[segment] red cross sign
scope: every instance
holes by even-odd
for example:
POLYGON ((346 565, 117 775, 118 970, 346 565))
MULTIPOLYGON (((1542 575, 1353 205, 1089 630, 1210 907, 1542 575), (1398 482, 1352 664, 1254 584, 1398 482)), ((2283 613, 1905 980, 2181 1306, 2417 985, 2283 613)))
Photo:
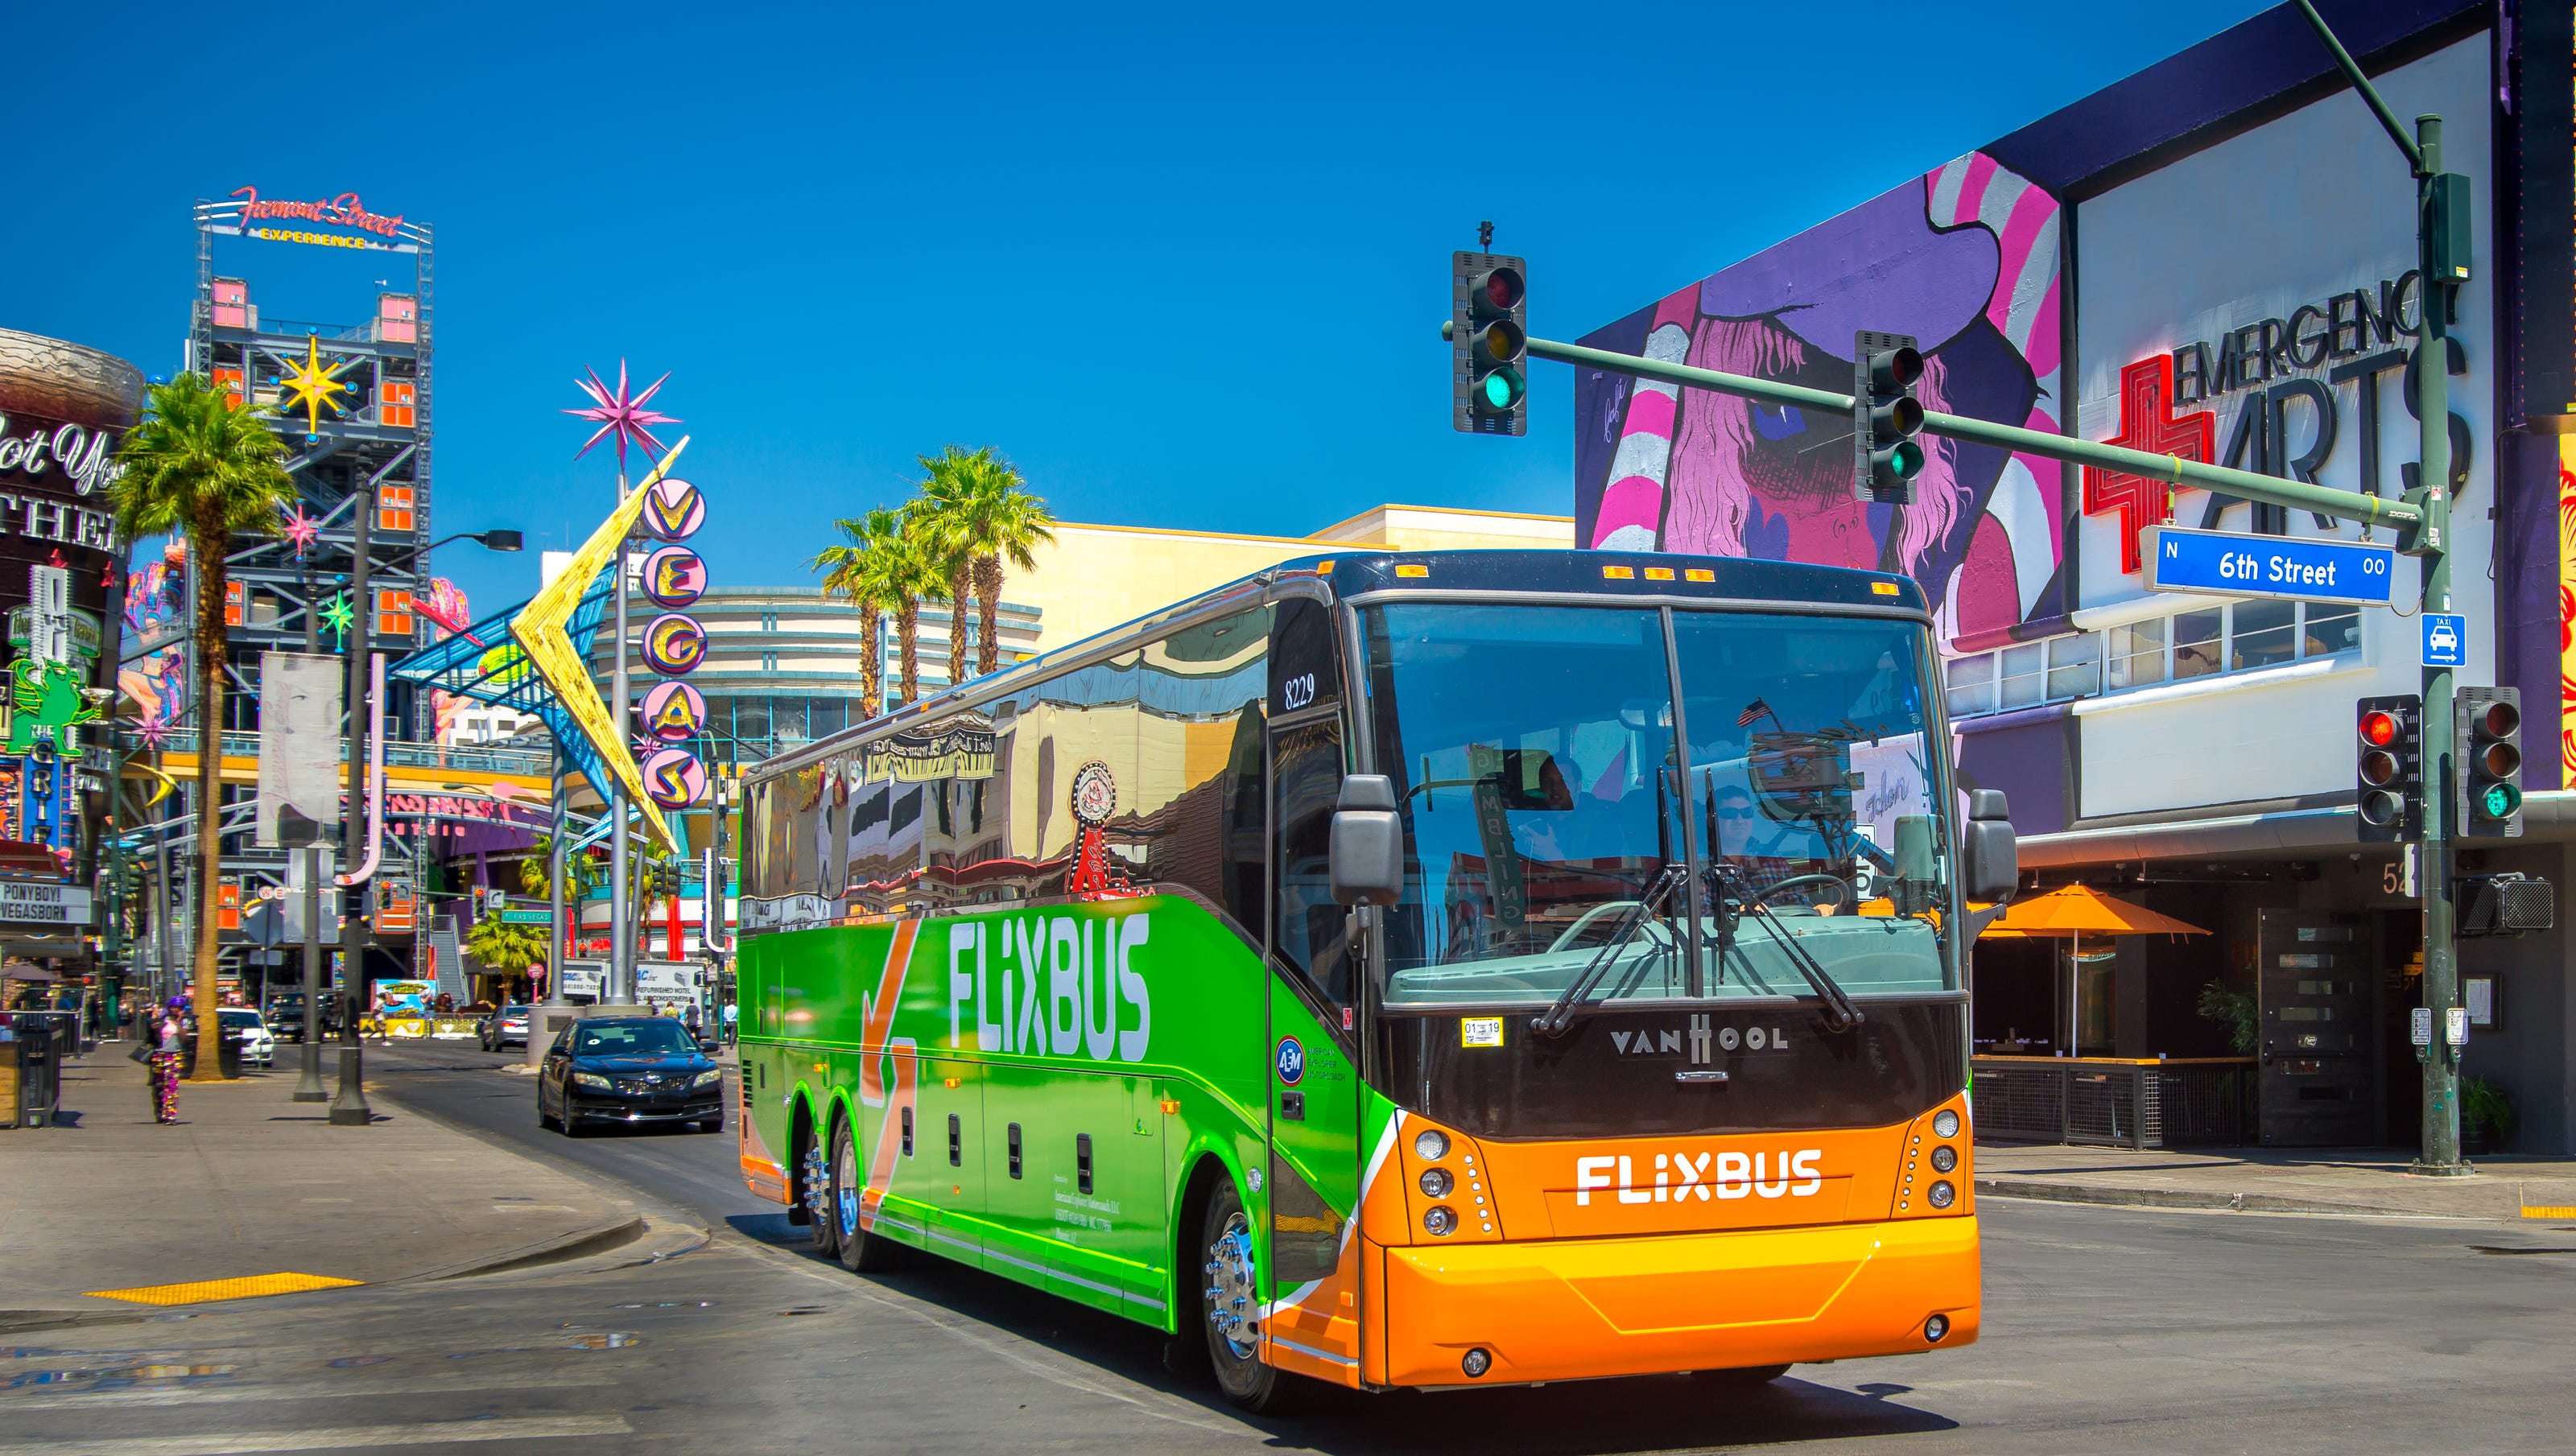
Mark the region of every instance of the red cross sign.
MULTIPOLYGON (((2162 354, 2124 366, 2120 377, 2121 431, 2105 443, 2210 464, 2214 453, 2214 422, 2207 410, 2176 416, 2169 411, 2174 389, 2171 356, 2162 354)), ((2123 572, 2132 575, 2140 571, 2141 532, 2147 527, 2166 522, 2171 508, 2169 482, 2088 465, 2083 470, 2083 510, 2088 514, 2119 513, 2123 572)))

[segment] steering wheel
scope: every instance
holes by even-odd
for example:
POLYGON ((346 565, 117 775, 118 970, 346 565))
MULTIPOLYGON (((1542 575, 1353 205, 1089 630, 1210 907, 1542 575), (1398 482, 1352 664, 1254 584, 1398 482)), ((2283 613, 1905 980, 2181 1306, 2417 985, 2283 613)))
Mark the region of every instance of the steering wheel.
MULTIPOLYGON (((1614 912, 1623 913, 1636 908, 1641 902, 1634 900, 1615 900, 1602 903, 1586 911, 1551 943, 1546 953, 1552 954, 1564 949, 1598 919, 1614 912)), ((1671 931, 1656 919, 1650 917, 1639 926, 1649 937, 1668 947, 1675 943, 1671 931)))
POLYGON ((1748 903, 1760 903, 1785 890, 1807 883, 1821 883, 1835 886, 1843 909, 1857 913, 1859 903, 1856 889, 1848 882, 1835 875, 1817 873, 1793 876, 1764 887, 1747 897, 1748 903))

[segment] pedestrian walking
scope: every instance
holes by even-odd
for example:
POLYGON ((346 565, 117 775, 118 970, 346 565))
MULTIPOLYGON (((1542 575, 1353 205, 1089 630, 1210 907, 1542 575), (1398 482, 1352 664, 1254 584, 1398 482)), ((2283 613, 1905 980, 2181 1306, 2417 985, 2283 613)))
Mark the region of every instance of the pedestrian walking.
POLYGON ((735 1002, 726 1001, 721 1008, 722 1034, 724 1046, 732 1046, 736 1040, 738 1011, 735 1002))
POLYGON ((165 1124, 176 1123, 178 1088, 182 1058, 182 1036, 180 1019, 174 1008, 162 1008, 155 1013, 149 1030, 151 1050, 147 1066, 155 1122, 165 1124))

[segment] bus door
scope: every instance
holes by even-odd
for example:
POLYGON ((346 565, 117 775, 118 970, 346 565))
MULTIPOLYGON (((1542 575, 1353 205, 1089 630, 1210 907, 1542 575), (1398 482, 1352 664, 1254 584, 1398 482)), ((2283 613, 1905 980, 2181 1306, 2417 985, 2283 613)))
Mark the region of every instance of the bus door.
POLYGON ((1345 1384, 1356 1382, 1360 1352, 1356 1228, 1359 1171, 1356 989, 1346 927, 1348 912, 1331 897, 1327 869, 1330 818, 1345 769, 1338 711, 1328 709, 1273 718, 1270 732, 1272 900, 1269 931, 1269 1150, 1263 1184, 1249 1205, 1267 1225, 1270 1314, 1261 1327, 1268 1359, 1277 1366, 1345 1384))

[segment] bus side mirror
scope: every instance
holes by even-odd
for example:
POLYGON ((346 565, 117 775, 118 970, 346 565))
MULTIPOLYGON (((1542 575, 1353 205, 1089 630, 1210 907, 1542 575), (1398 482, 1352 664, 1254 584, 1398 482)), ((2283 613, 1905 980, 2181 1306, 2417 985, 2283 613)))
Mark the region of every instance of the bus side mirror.
POLYGON ((1330 828, 1329 879, 1333 901, 1346 906, 1382 906, 1395 904, 1404 887, 1402 836, 1391 779, 1383 775, 1349 775, 1342 782, 1330 828))
POLYGON ((2010 823, 2006 796, 2001 790, 1975 790, 1970 792, 1969 817, 1963 829, 1964 898, 1971 901, 2002 902, 2018 888, 2020 876, 2016 835, 2010 823))

